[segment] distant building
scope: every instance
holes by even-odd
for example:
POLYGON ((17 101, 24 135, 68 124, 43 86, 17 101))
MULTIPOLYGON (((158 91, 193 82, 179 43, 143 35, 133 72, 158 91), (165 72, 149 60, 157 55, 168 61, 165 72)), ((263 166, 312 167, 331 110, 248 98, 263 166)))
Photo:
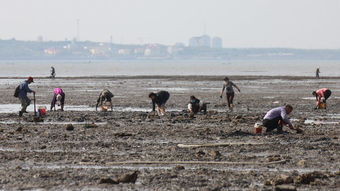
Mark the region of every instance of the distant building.
POLYGON ((222 48, 223 46, 223 42, 221 38, 219 37, 213 37, 211 44, 211 47, 214 48, 222 48))
POLYGON ((168 46, 167 49, 167 54, 172 55, 176 55, 184 50, 185 46, 183 43, 176 43, 172 46, 168 46))
POLYGON ((211 46, 211 40, 210 36, 206 35, 201 35, 203 36, 194 37, 190 38, 189 43, 189 47, 201 47, 210 48, 211 46))

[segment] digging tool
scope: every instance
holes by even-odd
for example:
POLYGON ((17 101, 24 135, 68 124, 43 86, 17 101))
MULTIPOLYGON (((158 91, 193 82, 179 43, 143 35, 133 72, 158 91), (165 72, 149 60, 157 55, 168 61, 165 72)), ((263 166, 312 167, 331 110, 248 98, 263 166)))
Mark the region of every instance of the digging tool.
POLYGON ((34 116, 37 116, 36 105, 36 100, 35 93, 33 93, 34 109, 34 116))
POLYGON ((34 112, 33 121, 36 122, 43 122, 43 120, 38 114, 36 110, 36 100, 35 93, 33 93, 33 98, 34 108, 34 112))

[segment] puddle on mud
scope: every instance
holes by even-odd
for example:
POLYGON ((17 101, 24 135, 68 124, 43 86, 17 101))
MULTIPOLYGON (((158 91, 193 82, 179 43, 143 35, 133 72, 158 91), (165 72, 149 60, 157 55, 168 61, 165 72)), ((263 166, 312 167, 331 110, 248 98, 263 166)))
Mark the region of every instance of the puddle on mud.
MULTIPOLYGON (((42 149, 28 149, 24 148, 20 149, 16 148, 12 148, 0 147, 0 151, 5 152, 20 152, 30 153, 34 152, 41 153, 101 153, 104 151, 102 150, 86 150, 85 148, 81 149, 42 149)), ((113 152, 115 153, 110 155, 114 156, 122 156, 131 154, 135 154, 135 152, 130 152, 126 151, 122 152, 123 151, 116 151, 118 152, 113 152)))
MULTIPOLYGON (((16 113, 21 109, 21 105, 19 104, 0 104, 0 113, 16 113)), ((88 105, 68 105, 63 108, 67 111, 95 111, 95 108, 87 106, 88 105)), ((34 107, 32 103, 29 107, 28 105, 27 111, 32 112, 34 107)), ((38 105, 37 108, 41 106, 45 106, 47 108, 51 107, 49 106, 51 105, 38 105)))
MULTIPOLYGON (((0 113, 16 113, 20 110, 21 106, 20 104, 0 104, 0 113)), ((124 112, 150 112, 151 110, 151 108, 128 107, 113 107, 113 111, 124 112)), ((65 105, 65 111, 95 111, 95 109, 96 108, 85 105, 65 105)), ((169 111, 182 111, 182 109, 172 108, 170 108, 166 110, 169 111)), ((27 109, 27 111, 32 112, 33 112, 33 105, 30 105, 27 109)), ((38 105, 37 107, 41 106, 45 106, 47 108, 51 107, 48 105, 38 105)))
MULTIPOLYGON (((20 167, 27 170, 36 169, 53 169, 51 170, 60 169, 116 169, 140 170, 166 170, 173 169, 177 165, 152 165, 148 166, 134 165, 88 165, 74 164, 76 165, 68 164, 55 164, 29 165, 25 164, 20 167)), ((201 169, 206 167, 212 170, 223 171, 250 172, 248 171, 263 172, 294 172, 296 171, 300 173, 307 173, 316 171, 323 172, 330 172, 334 173, 338 171, 338 169, 329 169, 307 168, 277 168, 257 167, 259 166, 253 167, 229 167, 221 165, 183 165, 186 170, 194 170, 201 169), (213 168, 212 166, 217 166, 213 168)), ((5 167, 0 167, 0 169, 5 169, 5 167)))
MULTIPOLYGON (((323 125, 333 125, 340 124, 340 122, 336 121, 326 121, 326 119, 339 119, 340 117, 340 115, 338 114, 328 114, 330 117, 329 118, 325 117, 316 118, 312 119, 308 119, 304 120, 304 124, 308 124, 323 125)), ((292 121, 299 121, 299 119, 291 118, 293 119, 289 119, 292 121)))
POLYGON ((272 96, 267 96, 263 97, 263 99, 274 99, 276 97, 272 96))
MULTIPOLYGON (((307 100, 316 100, 316 98, 314 97, 303 97, 300 99, 307 100)), ((330 99, 339 99, 340 97, 330 97, 330 99)))
POLYGON ((324 121, 309 119, 308 119, 304 121, 304 124, 309 124, 324 125, 334 125, 339 124, 339 122, 331 121, 324 121))
POLYGON ((9 121, 0 121, 0 124, 33 124, 50 125, 68 125, 66 124, 79 125, 92 124, 94 123, 96 125, 105 125, 108 123, 106 122, 97 122, 87 121, 83 122, 67 121, 59 122, 61 121, 49 121, 39 122, 35 122, 19 121, 21 120, 16 121, 12 120, 7 120, 9 121))
POLYGON ((146 88, 149 90, 154 91, 163 90, 173 92, 178 92, 189 91, 191 91, 189 90, 193 88, 177 88, 161 87, 157 87, 155 88, 146 88))

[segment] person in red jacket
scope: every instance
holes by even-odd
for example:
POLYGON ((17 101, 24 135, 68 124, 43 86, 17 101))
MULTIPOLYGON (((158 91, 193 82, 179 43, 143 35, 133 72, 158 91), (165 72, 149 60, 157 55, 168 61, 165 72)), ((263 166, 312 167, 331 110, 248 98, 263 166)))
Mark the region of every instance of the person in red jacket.
POLYGON ((331 90, 330 90, 327 88, 323 88, 312 92, 312 96, 313 94, 316 98, 316 108, 320 108, 319 107, 321 103, 326 103, 326 101, 331 95, 331 90))

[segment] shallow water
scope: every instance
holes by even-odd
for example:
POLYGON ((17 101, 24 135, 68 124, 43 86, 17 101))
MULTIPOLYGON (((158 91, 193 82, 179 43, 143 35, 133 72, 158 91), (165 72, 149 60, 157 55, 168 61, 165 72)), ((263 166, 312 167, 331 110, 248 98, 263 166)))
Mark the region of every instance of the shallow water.
MULTIPOLYGON (((0 113, 16 113, 21 109, 21 105, 19 104, 0 104, 0 113)), ((149 112, 152 110, 148 107, 149 108, 135 107, 113 107, 113 111, 126 112, 149 112)), ((64 108, 65 111, 95 111, 95 107, 91 107, 86 105, 66 105, 64 108)), ((182 111, 182 109, 176 108, 168 108, 167 111, 182 111)), ((34 108, 33 105, 30 105, 27 109, 28 112, 33 112, 34 108)), ((40 105, 36 107, 38 108, 40 106, 44 106, 47 108, 51 107, 48 105, 40 105)))
MULTIPOLYGON (((117 169, 140 170, 166 170, 173 169, 176 165, 171 164, 167 165, 161 164, 163 165, 104 165, 90 165, 74 164, 76 165, 68 164, 44 164, 40 165, 36 164, 35 165, 23 164, 21 167, 24 169, 117 169)), ((185 164, 185 169, 190 170, 194 170, 201 169, 205 167, 213 170, 224 171, 228 171, 247 172, 251 171, 258 172, 292 172, 307 173, 316 171, 321 172, 329 172, 333 173, 338 171, 338 169, 331 169, 309 168, 279 168, 281 167, 273 168, 261 167, 254 165, 246 165, 249 166, 257 166, 255 167, 246 167, 242 165, 234 165, 230 166, 220 165, 196 165, 198 164, 189 165, 185 164)), ((6 168, 1 168, 4 169, 6 168)))
POLYGON ((334 125, 339 124, 339 122, 333 121, 323 121, 311 119, 308 119, 304 121, 304 124, 308 124, 323 125, 334 125))
MULTIPOLYGON (((19 121, 21 120, 16 121, 12 120, 7 120, 9 121, 0 121, 0 124, 32 124, 49 125, 68 125, 66 124, 79 125, 91 124, 94 122, 90 121, 84 122, 80 122, 68 121, 70 122, 65 121, 61 122, 57 121, 51 121, 35 122, 19 121)), ((105 125, 108 123, 106 122, 96 122, 93 124, 98 125, 105 125)))
POLYGON ((85 76, 110 76, 125 75, 129 76, 142 75, 225 75, 227 71, 227 75, 279 75, 302 76, 314 76, 316 67, 321 67, 322 74, 327 74, 327 76, 338 76, 338 72, 340 69, 340 61, 314 61, 291 60, 271 61, 248 60, 240 61, 228 61, 227 65, 224 60, 202 61, 183 61, 179 60, 169 61, 158 60, 150 61, 92 61, 89 60, 85 61, 1 61, 1 70, 0 77, 28 76, 26 75, 29 74, 33 76, 46 77, 50 75, 50 67, 54 66, 56 70, 56 77, 85 76), (25 66, 25 70, 21 70, 23 66, 25 66))

